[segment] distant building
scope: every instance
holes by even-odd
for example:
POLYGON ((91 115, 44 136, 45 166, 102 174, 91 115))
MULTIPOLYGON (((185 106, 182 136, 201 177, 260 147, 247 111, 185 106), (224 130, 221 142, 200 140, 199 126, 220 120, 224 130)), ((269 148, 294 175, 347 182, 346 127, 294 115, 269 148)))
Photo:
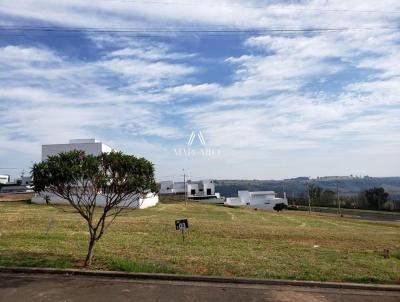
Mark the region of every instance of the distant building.
POLYGON ((83 150, 86 154, 95 155, 99 155, 102 153, 108 153, 114 150, 107 145, 95 139, 71 139, 68 144, 52 144, 42 145, 42 160, 48 159, 48 156, 56 155, 62 152, 66 152, 74 150, 83 150))
POLYGON ((33 192, 32 188, 32 184, 31 177, 22 176, 21 178, 11 182, 3 183, 2 184, 0 188, 0 192, 3 193, 18 193, 29 192, 33 192))
POLYGON ((316 180, 321 181, 331 181, 344 180, 348 180, 353 179, 358 177, 354 177, 351 175, 349 176, 329 176, 317 177, 316 180))
POLYGON ((10 180, 10 176, 8 175, 0 175, 0 184, 5 184, 9 182, 10 180))
POLYGON ((310 177, 302 177, 304 176, 300 177, 293 178, 287 179, 283 179, 286 181, 306 181, 310 180, 310 177))
POLYGON ((215 192, 215 186, 214 181, 209 179, 204 179, 206 180, 194 181, 188 180, 187 182, 183 182, 165 181, 160 182, 160 194, 169 195, 167 194, 184 195, 186 191, 186 193, 189 198, 210 198, 215 197, 219 198, 219 194, 215 192))
POLYGON ((238 191, 238 197, 227 198, 225 204, 235 206, 245 206, 253 208, 272 210, 276 204, 281 203, 288 205, 288 201, 285 195, 284 198, 280 198, 276 197, 276 193, 273 191, 256 191, 252 192, 246 191, 238 191))

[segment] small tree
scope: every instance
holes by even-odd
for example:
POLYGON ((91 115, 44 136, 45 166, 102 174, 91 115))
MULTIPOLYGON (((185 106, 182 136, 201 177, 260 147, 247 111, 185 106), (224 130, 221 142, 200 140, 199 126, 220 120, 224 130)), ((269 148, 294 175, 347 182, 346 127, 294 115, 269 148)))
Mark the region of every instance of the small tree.
POLYGON ((139 206, 139 200, 144 197, 150 192, 157 192, 158 188, 154 178, 154 168, 152 163, 143 158, 138 158, 118 152, 104 153, 98 156, 86 155, 83 151, 75 150, 48 157, 50 158, 34 165, 32 169, 34 191, 39 192, 49 192, 68 201, 73 208, 86 220, 90 236, 85 264, 88 268, 92 263, 94 246, 114 220, 123 210, 129 207, 139 206), (97 215, 95 209, 98 196, 104 200, 104 206, 97 215))
POLYGON ((320 200, 320 204, 326 206, 331 206, 335 205, 336 201, 336 194, 334 191, 328 190, 324 190, 321 195, 320 200))
POLYGON ((287 209, 287 205, 284 203, 278 203, 272 208, 276 211, 279 212, 285 209, 287 209))
POLYGON ((317 186, 315 186, 311 184, 309 187, 309 193, 311 201, 315 203, 320 201, 321 195, 323 191, 323 189, 321 187, 317 186))
POLYGON ((370 206, 376 209, 381 209, 383 204, 388 200, 389 194, 385 191, 383 187, 374 187, 374 188, 366 190, 364 192, 365 197, 367 201, 370 206))

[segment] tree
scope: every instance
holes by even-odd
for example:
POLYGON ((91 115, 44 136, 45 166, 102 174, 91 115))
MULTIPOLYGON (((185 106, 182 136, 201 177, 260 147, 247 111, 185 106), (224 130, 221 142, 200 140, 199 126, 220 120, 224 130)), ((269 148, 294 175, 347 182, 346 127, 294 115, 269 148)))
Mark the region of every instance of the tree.
POLYGON ((150 192, 158 192, 158 188, 154 178, 154 168, 152 163, 143 158, 138 158, 118 152, 104 153, 98 156, 86 155, 83 151, 75 150, 52 156, 44 161, 33 165, 32 171, 34 190, 38 192, 48 192, 64 199, 86 220, 89 232, 89 239, 88 250, 85 262, 86 267, 91 266, 93 258, 93 250, 95 245, 117 216, 126 208, 139 205, 139 200, 150 192), (104 207, 99 211, 95 211, 96 201, 99 197, 104 200, 104 207))
POLYGON ((321 203, 321 205, 327 206, 331 206, 335 205, 336 201, 336 194, 334 191, 328 190, 324 190, 321 195, 320 199, 321 203))
POLYGON ((284 203, 277 203, 273 208, 274 210, 278 212, 283 210, 286 209, 287 209, 287 205, 284 203))
POLYGON ((322 188, 318 186, 310 185, 309 188, 308 188, 311 201, 315 202, 320 200, 321 194, 323 190, 322 188))
POLYGON ((372 207, 376 209, 381 209, 383 204, 388 200, 389 194, 385 191, 383 187, 375 187, 364 191, 364 193, 367 203, 372 207))

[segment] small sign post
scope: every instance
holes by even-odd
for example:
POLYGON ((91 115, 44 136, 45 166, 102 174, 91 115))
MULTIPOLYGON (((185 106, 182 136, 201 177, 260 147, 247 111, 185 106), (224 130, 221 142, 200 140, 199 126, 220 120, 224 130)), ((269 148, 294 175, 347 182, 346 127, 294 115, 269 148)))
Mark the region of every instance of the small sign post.
POLYGON ((187 219, 179 219, 181 220, 176 220, 175 223, 176 230, 181 230, 182 234, 183 243, 185 240, 185 229, 189 228, 188 221, 187 219))

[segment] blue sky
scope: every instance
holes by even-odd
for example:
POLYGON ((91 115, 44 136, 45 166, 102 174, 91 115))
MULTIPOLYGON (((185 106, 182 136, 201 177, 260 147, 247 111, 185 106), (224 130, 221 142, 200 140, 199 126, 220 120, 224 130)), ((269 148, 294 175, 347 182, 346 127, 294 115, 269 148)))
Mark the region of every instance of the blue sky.
POLYGON ((17 1, 0 1, 0 27, 51 27, 109 29, 219 30, 349 28, 341 31, 282 33, 271 32, 212 35, 197 33, 159 33, 150 34, 91 32, 0 31, 0 173, 16 176, 40 159, 40 144, 63 143, 72 138, 96 138, 116 149, 147 158, 155 163, 158 179, 179 178, 183 168, 191 177, 274 179, 301 176, 346 175, 398 176, 400 168, 400 3, 394 0, 382 1, 192 1, 149 1, 113 0, 91 1, 17 1), (190 147, 187 142, 192 132, 203 134, 206 145, 196 139, 190 147), (178 155, 176 150, 181 148, 195 150, 190 156, 178 155), (212 156, 203 156, 202 148, 214 152, 212 156))

